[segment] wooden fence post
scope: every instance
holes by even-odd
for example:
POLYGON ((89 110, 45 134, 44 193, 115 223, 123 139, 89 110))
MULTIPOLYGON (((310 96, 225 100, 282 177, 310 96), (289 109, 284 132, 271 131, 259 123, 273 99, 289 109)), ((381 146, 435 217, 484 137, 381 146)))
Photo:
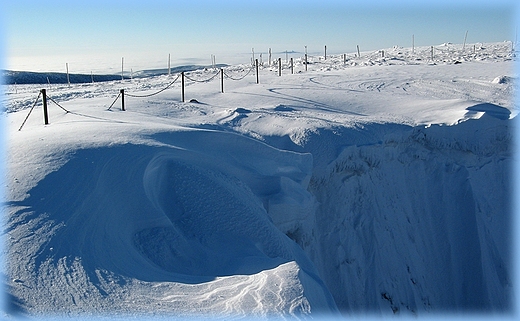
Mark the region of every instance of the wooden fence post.
POLYGON ((256 72, 256 82, 258 85, 259 81, 259 64, 258 59, 255 60, 256 72))
POLYGON ((185 93, 184 89, 185 83, 185 79, 184 72, 181 72, 181 101, 184 102, 185 102, 185 93))
POLYGON ((291 70, 291 74, 294 74, 294 68, 293 59, 291 56, 290 60, 291 70))
POLYGON ((220 69, 221 77, 221 93, 224 93, 224 75, 223 68, 220 69))
POLYGON ((326 61, 327 57, 327 47, 325 44, 324 51, 324 58, 326 61))
POLYGON ((358 58, 360 58, 360 52, 359 45, 357 45, 357 48, 358 58))
POLYGON ((41 89, 42 99, 43 97, 43 102, 44 120, 44 124, 47 125, 49 124, 48 115, 47 100, 46 89, 41 89))
POLYGON ((282 67, 281 58, 278 58, 278 62, 279 76, 281 76, 282 71, 282 67))
POLYGON ((121 93, 122 105, 121 110, 124 111, 125 111, 125 106, 124 93, 124 89, 121 89, 120 92, 121 93))
POLYGON ((307 72, 308 68, 308 56, 306 52, 305 57, 305 69, 307 72))

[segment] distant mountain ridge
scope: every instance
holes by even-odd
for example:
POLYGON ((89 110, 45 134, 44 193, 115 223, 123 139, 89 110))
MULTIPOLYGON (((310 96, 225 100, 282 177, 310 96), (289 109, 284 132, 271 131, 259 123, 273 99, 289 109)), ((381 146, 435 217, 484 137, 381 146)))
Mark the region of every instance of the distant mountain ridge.
MULTIPOLYGON (((68 83, 67 74, 60 72, 40 72, 20 71, 2 70, 1 73, 2 79, 2 83, 7 85, 22 84, 64 84, 68 83)), ((103 82, 108 81, 121 80, 121 74, 69 74, 70 83, 80 83, 103 82)), ((169 74, 167 68, 162 69, 153 69, 138 71, 132 73, 124 72, 122 79, 139 78, 169 74)), ((187 72, 207 68, 211 68, 214 66, 188 65, 187 65, 170 68, 171 73, 187 72)), ((214 67, 219 68, 227 66, 226 64, 218 64, 214 67)))

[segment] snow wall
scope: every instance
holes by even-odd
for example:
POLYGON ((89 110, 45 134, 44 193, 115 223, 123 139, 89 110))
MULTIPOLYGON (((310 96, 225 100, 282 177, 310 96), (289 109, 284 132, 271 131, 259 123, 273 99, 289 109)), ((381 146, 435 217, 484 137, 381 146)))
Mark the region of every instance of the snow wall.
MULTIPOLYGON (((222 300, 214 299, 211 313, 232 305, 232 313, 256 309, 290 311, 295 314, 338 309, 345 313, 369 312, 421 314, 425 312, 508 311, 511 307, 511 164, 511 122, 497 105, 475 107, 484 113, 481 117, 450 126, 433 125, 429 127, 386 123, 366 123, 355 126, 311 130, 298 138, 298 145, 289 137, 262 137, 267 144, 234 133, 211 130, 192 130, 152 134, 146 144, 127 144, 75 150, 65 164, 48 175, 29 191, 29 197, 8 203, 7 242, 16 261, 10 264, 10 275, 15 275, 11 304, 33 312, 55 311, 57 306, 69 313, 85 311, 137 311, 141 308, 161 311, 162 297, 166 309, 172 309, 171 293, 203 293, 206 281, 222 300), (228 276, 253 275, 264 272, 265 281, 257 299, 246 300, 247 286, 228 276), (296 261, 298 274, 293 276, 295 268, 281 268, 296 261), (146 283, 174 282, 169 285, 141 286, 146 283), (269 308, 268 295, 281 306, 269 308), (300 287, 304 295, 283 292, 300 287), (74 174, 79 171, 84 179, 80 186, 74 174), (275 280, 293 280, 289 286, 275 280)), ((201 298, 196 308, 203 312, 208 298, 201 298)), ((194 306, 177 306, 178 311, 189 311, 194 306)))
MULTIPOLYGON (((314 155, 314 171, 307 190, 315 201, 315 211, 308 213, 286 201, 269 203, 269 212, 276 225, 303 248, 317 267, 340 310, 349 312, 390 311, 394 313, 438 312, 460 312, 507 311, 511 308, 512 268, 511 250, 512 236, 512 129, 507 110, 491 104, 482 104, 471 108, 488 111, 479 119, 470 120, 451 126, 438 125, 413 127, 400 124, 366 124, 353 128, 337 128, 310 133, 303 144, 291 147, 314 155)), ((270 142, 284 148, 291 148, 288 141, 273 137, 270 142)))
POLYGON ((292 220, 287 217, 287 204, 274 205, 271 216, 280 228, 303 248, 315 264, 341 310, 357 312, 368 311, 416 312, 420 311, 443 312, 507 311, 511 306, 512 268, 511 249, 512 161, 510 121, 499 115, 487 113, 477 120, 471 120, 452 126, 411 127, 403 125, 369 124, 353 129, 337 129, 312 133, 303 147, 314 155, 316 166, 308 190, 316 200, 316 211, 305 221, 292 220))

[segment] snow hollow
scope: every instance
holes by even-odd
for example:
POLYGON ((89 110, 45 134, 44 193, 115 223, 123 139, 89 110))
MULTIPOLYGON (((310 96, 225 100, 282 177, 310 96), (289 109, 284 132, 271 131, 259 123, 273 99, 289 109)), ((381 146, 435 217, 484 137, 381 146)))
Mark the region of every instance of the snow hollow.
POLYGON ((6 301, 4 315, 55 316, 246 316, 300 317, 330 315, 340 318, 359 314, 432 316, 441 313, 511 313, 513 285, 511 246, 512 205, 513 121, 519 111, 514 104, 514 56, 509 42, 467 46, 448 44, 415 49, 396 47, 357 55, 317 56, 294 60, 293 66, 282 58, 283 68, 260 62, 257 76, 255 66, 240 65, 201 69, 185 73, 70 85, 4 85, 4 120, 7 136, 6 180, 3 229, 6 301), (46 89, 49 124, 44 126, 40 89, 46 89), (122 88, 125 106, 122 111, 122 88))

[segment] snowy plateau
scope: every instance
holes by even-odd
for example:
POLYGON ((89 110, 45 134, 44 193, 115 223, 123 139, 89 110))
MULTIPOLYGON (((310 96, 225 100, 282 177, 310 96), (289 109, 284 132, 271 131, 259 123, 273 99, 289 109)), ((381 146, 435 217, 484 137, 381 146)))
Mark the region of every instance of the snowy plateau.
POLYGON ((185 72, 184 103, 181 98, 182 75, 175 73, 112 81, 75 84, 3 85, 3 120, 6 144, 3 218, 3 280, 5 291, 2 317, 99 317, 140 318, 144 317, 289 318, 380 316, 497 315, 510 315, 513 311, 513 127, 518 110, 514 102, 515 58, 511 42, 464 45, 447 44, 416 49, 397 47, 355 55, 309 56, 307 65, 301 57, 294 59, 293 74, 283 55, 281 77, 276 63, 260 62, 257 84, 256 68, 249 64, 215 68, 207 67, 185 72), (50 124, 44 125, 41 89, 46 89, 50 124), (124 112, 120 90, 124 89, 124 112))

